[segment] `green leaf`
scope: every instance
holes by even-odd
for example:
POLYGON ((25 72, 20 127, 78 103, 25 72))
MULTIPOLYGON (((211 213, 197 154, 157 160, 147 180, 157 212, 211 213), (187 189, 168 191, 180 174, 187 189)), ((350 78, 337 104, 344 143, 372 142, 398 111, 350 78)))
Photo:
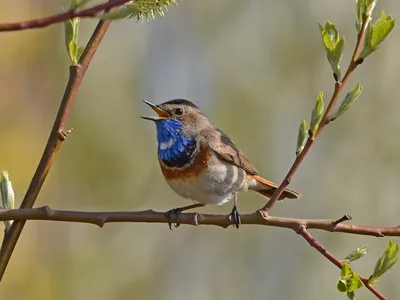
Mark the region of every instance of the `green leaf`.
POLYGON ((365 58, 375 51, 379 49, 380 44, 384 42, 388 37, 391 33, 395 25, 395 20, 391 16, 387 16, 383 10, 381 17, 372 24, 368 24, 364 41, 364 46, 358 58, 365 58))
POLYGON ((321 121, 322 119, 324 107, 323 96, 323 92, 320 92, 318 95, 317 101, 315 106, 312 112, 311 116, 310 129, 311 137, 314 137, 321 121))
POLYGON ((395 20, 390 16, 386 16, 385 12, 383 11, 382 10, 382 14, 380 19, 379 19, 372 25, 373 31, 372 30, 371 45, 372 47, 376 47, 378 46, 389 36, 393 29, 395 25, 395 20))
POLYGON ((343 292, 343 293, 347 291, 347 290, 346 282, 347 278, 344 278, 340 277, 337 283, 337 290, 338 288, 339 292, 343 292))
MULTIPOLYGON (((356 0, 356 4, 357 18, 358 24, 361 24, 362 22, 365 4, 365 0, 356 0)), ((360 30, 359 28, 358 31, 360 30)))
POLYGON ((328 60, 331 66, 334 73, 335 73, 339 79, 341 75, 340 68, 340 63, 343 53, 345 40, 342 37, 341 39, 338 31, 334 24, 328 21, 323 28, 320 24, 318 24, 327 55, 328 60))
POLYGON ((71 19, 64 21, 64 29, 65 41, 67 49, 68 51, 68 46, 70 41, 74 40, 75 36, 75 30, 74 25, 71 19))
POLYGON ((363 87, 360 83, 357 83, 356 85, 351 92, 347 93, 345 98, 340 105, 338 110, 337 111, 330 119, 330 121, 332 121, 336 119, 347 111, 350 107, 357 99, 360 95, 362 91, 363 87))
POLYGON ((297 142, 297 147, 296 154, 297 156, 301 153, 304 148, 307 138, 307 130, 306 121, 304 120, 300 123, 298 135, 297 142))
POLYGON ((355 295, 354 291, 350 291, 352 292, 347 292, 347 297, 352 300, 355 300, 355 295))
POLYGON ((370 284, 373 284, 379 281, 379 277, 380 277, 390 269, 398 260, 397 254, 399 250, 399 244, 393 244, 391 240, 389 240, 383 255, 380 257, 375 266, 373 273, 370 278, 369 281, 370 284))
POLYGON ((77 53, 77 60, 79 60, 85 48, 83 47, 79 47, 77 53))
POLYGON ((365 2, 365 13, 369 14, 370 16, 372 13, 372 12, 376 5, 377 1, 378 0, 364 0, 365 2))
POLYGON ((326 49, 330 51, 333 51, 336 45, 339 38, 339 35, 337 30, 333 23, 332 23, 328 21, 325 26, 326 27, 322 27, 319 23, 319 26, 323 42, 326 49))
POLYGON ((78 60, 77 56, 78 52, 78 47, 74 40, 69 42, 68 51, 72 64, 77 64, 78 60))
POLYGON ((356 4, 357 16, 358 20, 360 23, 362 22, 363 14, 367 13, 365 14, 371 15, 373 10, 375 7, 376 6, 377 0, 356 0, 356 4))
POLYGON ((344 263, 341 271, 341 275, 337 283, 337 289, 341 292, 352 292, 357 289, 361 288, 363 285, 363 283, 357 274, 351 270, 351 269, 349 265, 350 264, 344 263))
POLYGON ((366 245, 362 246, 364 247, 358 248, 352 252, 348 255, 346 256, 345 261, 350 262, 354 261, 359 259, 365 255, 366 255, 369 249, 370 248, 366 245))
POLYGON ((345 39, 343 38, 341 38, 336 45, 335 49, 328 54, 328 59, 332 68, 333 72, 337 75, 338 79, 339 81, 341 77, 341 72, 340 63, 343 53, 344 49, 345 39))
MULTIPOLYGON (((1 191, 2 205, 4 209, 14 209, 15 205, 15 197, 14 192, 10 178, 8 172, 4 170, 1 170, 0 181, 1 191)), ((4 223, 6 227, 6 232, 11 226, 13 221, 9 220, 5 220, 4 223)))
POLYGON ((71 60, 72 64, 77 64, 79 59, 78 52, 79 47, 78 44, 79 28, 80 18, 74 18, 72 19, 67 20, 64 22, 65 38, 66 48, 69 56, 71 60))

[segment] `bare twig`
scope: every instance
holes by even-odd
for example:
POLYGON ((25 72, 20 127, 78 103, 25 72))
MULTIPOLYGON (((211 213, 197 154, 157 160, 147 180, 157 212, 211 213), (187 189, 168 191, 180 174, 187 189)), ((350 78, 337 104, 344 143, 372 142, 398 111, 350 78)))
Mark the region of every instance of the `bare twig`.
POLYGON ((77 10, 71 9, 65 12, 51 16, 43 18, 34 19, 26 21, 11 23, 4 23, 0 24, 0 32, 5 31, 18 31, 37 28, 42 28, 47 26, 65 21, 72 18, 79 17, 84 18, 93 17, 97 15, 102 11, 116 7, 128 2, 132 0, 110 0, 108 2, 85 9, 81 10, 77 10))
MULTIPOLYGON (((61 103, 43 154, 21 205, 20 208, 32 208, 49 171, 53 163, 55 157, 62 143, 65 138, 63 134, 65 127, 70 115, 72 107, 74 103, 77 92, 86 71, 102 39, 110 24, 110 21, 100 21, 90 39, 77 65, 70 66, 70 71, 69 80, 61 103)), ((12 226, 7 232, 4 238, 0 251, 0 282, 3 277, 5 271, 16 244, 25 224, 25 220, 13 222, 12 226)))
POLYGON ((347 214, 342 217, 332 222, 332 225, 335 227, 339 224, 346 221, 352 220, 352 217, 349 215, 347 214))
POLYGON ((357 41, 349 66, 341 82, 336 82, 333 94, 316 133, 314 137, 309 137, 305 146, 303 150, 300 154, 295 160, 292 166, 284 179, 280 185, 278 189, 276 189, 272 197, 263 208, 266 214, 271 210, 285 189, 290 183, 295 173, 314 143, 315 140, 330 121, 330 116, 331 112, 341 93, 350 76, 357 67, 361 62, 357 60, 361 47, 362 43, 364 39, 366 29, 368 22, 368 17, 365 13, 363 16, 363 20, 361 29, 358 34, 357 41))
MULTIPOLYGON (((53 210, 47 206, 36 208, 26 209, 0 210, 0 221, 9 220, 38 220, 89 223, 102 227, 105 223, 122 222, 145 223, 168 223, 168 219, 163 212, 157 212, 152 210, 138 211, 93 212, 57 210, 53 210)), ((297 231, 300 226, 304 226, 308 229, 314 229, 332 232, 337 232, 378 237, 389 236, 400 236, 400 226, 390 227, 380 227, 364 226, 342 223, 334 225, 334 220, 324 219, 303 219, 276 217, 265 215, 261 210, 251 214, 241 214, 242 225, 260 225, 285 228, 291 229, 297 231)), ((192 213, 183 213, 179 215, 179 223, 196 226, 203 225, 212 225, 226 228, 233 224, 229 219, 228 215, 223 215, 192 213)))
MULTIPOLYGON (((329 260, 335 265, 339 268, 342 269, 343 265, 343 263, 333 255, 333 254, 326 250, 324 246, 314 239, 312 235, 310 234, 305 225, 300 225, 297 231, 298 235, 299 234, 313 247, 325 257, 329 260)), ((360 276, 359 277, 360 279, 364 284, 377 298, 382 300, 386 300, 387 298, 383 295, 371 285, 369 283, 367 278, 360 276)))

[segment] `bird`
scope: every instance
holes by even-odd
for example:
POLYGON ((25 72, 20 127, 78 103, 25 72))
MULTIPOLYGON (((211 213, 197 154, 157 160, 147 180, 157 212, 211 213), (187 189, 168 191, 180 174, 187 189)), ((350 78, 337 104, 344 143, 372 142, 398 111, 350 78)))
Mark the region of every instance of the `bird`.
MULTIPOLYGON (((183 211, 211 204, 220 205, 228 203, 233 197, 234 201, 232 210, 228 218, 238 230, 241 222, 237 204, 238 193, 243 191, 252 190, 267 198, 271 198, 278 185, 261 177, 256 168, 245 155, 222 130, 215 127, 195 104, 185 99, 173 99, 158 105, 142 100, 158 114, 154 117, 144 116, 140 117, 155 122, 158 143, 157 154, 160 167, 165 180, 172 190, 182 197, 192 200, 195 204, 172 209, 166 212, 169 228, 172 229, 172 220, 175 216, 175 227, 179 227, 179 216, 183 211)), ((298 199, 301 195, 293 190, 285 189, 279 199, 280 200, 287 198, 298 199)))

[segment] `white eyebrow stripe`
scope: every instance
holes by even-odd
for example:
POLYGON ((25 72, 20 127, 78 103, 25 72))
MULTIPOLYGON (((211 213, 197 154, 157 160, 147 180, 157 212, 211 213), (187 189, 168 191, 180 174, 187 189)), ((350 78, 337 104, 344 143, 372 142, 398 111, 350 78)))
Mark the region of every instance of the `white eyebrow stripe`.
POLYGON ((167 142, 161 142, 159 146, 160 148, 160 150, 164 150, 169 149, 173 144, 174 146, 175 140, 173 138, 169 138, 171 139, 167 142))

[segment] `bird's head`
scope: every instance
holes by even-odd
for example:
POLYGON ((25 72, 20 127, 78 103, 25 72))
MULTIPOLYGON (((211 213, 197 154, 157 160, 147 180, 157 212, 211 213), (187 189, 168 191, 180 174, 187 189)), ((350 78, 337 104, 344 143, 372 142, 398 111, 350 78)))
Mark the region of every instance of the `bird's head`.
POLYGON ((195 137, 201 130, 211 126, 208 120, 196 105, 187 100, 181 99, 174 99, 158 105, 155 105, 147 101, 143 101, 147 104, 159 115, 155 117, 142 116, 143 119, 151 120, 155 122, 157 129, 157 136, 159 143, 169 141, 172 136, 173 139, 176 135, 180 135, 186 138, 195 137))

